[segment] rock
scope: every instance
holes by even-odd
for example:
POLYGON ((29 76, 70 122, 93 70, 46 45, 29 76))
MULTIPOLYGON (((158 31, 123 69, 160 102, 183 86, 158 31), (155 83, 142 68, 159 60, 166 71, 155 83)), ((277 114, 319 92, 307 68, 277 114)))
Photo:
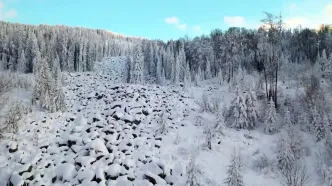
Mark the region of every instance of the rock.
POLYGON ((166 181, 159 177, 159 176, 152 173, 148 171, 144 174, 143 178, 147 180, 149 180, 149 182, 150 182, 154 185, 158 184, 165 185, 166 185, 166 181))

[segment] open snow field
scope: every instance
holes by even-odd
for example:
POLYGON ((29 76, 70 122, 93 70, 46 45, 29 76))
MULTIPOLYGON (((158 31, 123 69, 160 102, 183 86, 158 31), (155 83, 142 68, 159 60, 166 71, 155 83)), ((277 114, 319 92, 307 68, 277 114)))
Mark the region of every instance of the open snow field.
MULTIPOLYGON (((34 112, 26 116, 22 121, 20 131, 16 134, 6 134, 7 138, 0 141, 0 186, 13 185, 100 185, 123 186, 175 185, 184 186, 187 179, 186 167, 191 157, 195 155, 198 171, 197 177, 203 185, 223 185, 229 160, 234 149, 240 151, 243 162, 243 174, 245 185, 252 186, 277 186, 281 184, 271 170, 255 171, 253 167, 253 162, 264 154, 270 159, 275 159, 277 139, 277 135, 266 135, 260 130, 251 131, 245 130, 239 131, 225 127, 223 131, 224 135, 214 136, 212 142, 212 150, 204 149, 205 138, 204 127, 196 124, 198 119, 215 126, 216 118, 215 114, 201 113, 199 105, 195 102, 203 91, 210 92, 220 92, 221 102, 227 106, 234 95, 228 92, 228 88, 216 86, 209 84, 186 91, 180 86, 137 85, 123 84, 124 74, 124 58, 119 57, 107 59, 103 62, 96 64, 95 72, 73 73, 65 74, 65 89, 67 108, 67 113, 56 113, 34 112), (159 124, 165 121, 165 125, 159 124)), ((307 162, 309 171, 314 172, 313 163, 310 154, 307 162)), ((312 140, 305 136, 306 144, 313 147, 312 140)))

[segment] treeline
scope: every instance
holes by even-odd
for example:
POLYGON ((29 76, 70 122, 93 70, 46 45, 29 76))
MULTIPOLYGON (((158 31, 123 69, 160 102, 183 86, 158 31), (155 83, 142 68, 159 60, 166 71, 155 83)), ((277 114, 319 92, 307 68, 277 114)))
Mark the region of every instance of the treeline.
MULTIPOLYGON (((255 70, 264 73, 266 83, 276 77, 280 66, 285 63, 302 63, 309 60, 313 65, 320 57, 330 58, 332 50, 332 29, 324 24, 319 30, 305 29, 284 29, 281 19, 270 14, 266 14, 266 19, 262 20, 267 25, 256 30, 232 27, 225 31, 218 29, 213 30, 209 35, 205 35, 191 39, 187 37, 165 43, 163 41, 121 36, 107 31, 73 27, 41 25, 37 26, 0 22, 0 61, 3 69, 28 73, 33 72, 34 65, 42 59, 46 59, 51 67, 59 60, 61 71, 88 71, 93 69, 93 63, 107 56, 129 56, 136 59, 135 55, 140 55, 142 65, 142 70, 144 75, 148 74, 154 77, 159 81, 164 78, 179 82, 189 79, 205 79, 216 76, 222 72, 223 77, 229 82, 233 78, 236 71, 241 67, 250 71, 255 70)), ((273 90, 268 90, 269 94, 273 97, 273 90)))

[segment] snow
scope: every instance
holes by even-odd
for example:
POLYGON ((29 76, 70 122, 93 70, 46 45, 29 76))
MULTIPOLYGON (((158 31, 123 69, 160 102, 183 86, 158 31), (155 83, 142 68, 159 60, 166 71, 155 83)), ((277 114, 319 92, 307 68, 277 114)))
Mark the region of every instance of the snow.
POLYGON ((96 153, 100 153, 104 155, 108 154, 109 153, 104 143, 101 139, 98 138, 98 139, 93 140, 90 144, 90 148, 94 150, 95 150, 96 153))
POLYGON ((17 174, 13 174, 10 179, 10 180, 13 185, 14 186, 22 186, 24 183, 24 181, 22 177, 17 174))
POLYGON ((115 163, 111 165, 110 165, 107 171, 107 174, 111 176, 112 177, 116 177, 121 173, 121 169, 122 170, 120 165, 116 163, 115 163))
MULTIPOLYGON (((261 173, 254 170, 253 163, 264 154, 270 159, 275 159, 276 154, 278 135, 267 135, 260 129, 250 131, 246 130, 238 130, 226 127, 222 128, 224 135, 212 138, 212 150, 207 150, 202 147, 205 141, 204 126, 197 125, 197 115, 202 121, 202 125, 207 123, 213 125, 217 122, 217 113, 202 113, 198 103, 204 92, 209 96, 218 95, 222 106, 229 107, 236 94, 226 86, 217 86, 213 81, 202 82, 200 86, 192 87, 187 91, 178 86, 137 85, 125 84, 123 72, 125 57, 116 57, 107 59, 95 65, 95 72, 83 72, 69 73, 65 75, 67 111, 63 113, 51 113, 35 111, 27 116, 22 127, 15 137, 0 140, 0 185, 6 185, 9 181, 14 185, 21 185, 25 183, 32 185, 91 185, 148 186, 155 185, 148 179, 153 179, 156 185, 184 185, 188 175, 186 171, 190 156, 195 155, 197 165, 200 171, 199 180, 205 185, 219 185, 224 182, 229 161, 234 148, 239 150, 244 162, 244 166, 242 172, 245 185, 252 186, 280 186, 279 182, 272 170, 261 173), (167 132, 160 134, 156 133, 163 108, 166 110, 165 116, 168 128, 167 132), (14 152, 9 152, 9 149, 18 149, 14 152), (29 180, 30 175, 34 175, 34 179, 29 180), (17 173, 25 171, 21 176, 17 173)), ((312 141, 312 137, 306 133, 302 133, 302 139, 312 153, 306 157, 309 172, 314 173, 313 161, 316 148, 312 141)), ((313 175, 312 180, 317 179, 313 175)))

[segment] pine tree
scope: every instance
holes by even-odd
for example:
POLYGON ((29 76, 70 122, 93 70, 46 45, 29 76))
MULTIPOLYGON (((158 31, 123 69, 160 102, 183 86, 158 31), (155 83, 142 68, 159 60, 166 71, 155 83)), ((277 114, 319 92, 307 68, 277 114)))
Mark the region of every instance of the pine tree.
POLYGON ((235 149, 232 155, 230 165, 228 166, 227 173, 227 177, 224 182, 226 185, 231 186, 242 186, 244 185, 243 180, 243 178, 241 174, 241 169, 242 163, 239 155, 236 154, 235 149))
POLYGON ((200 185, 198 181, 198 174, 200 174, 200 172, 198 168, 197 169, 196 160, 196 156, 194 155, 192 155, 190 159, 189 163, 186 169, 186 170, 188 177, 186 181, 187 186, 198 186, 200 185))
POLYGON ((35 75, 37 72, 38 71, 40 70, 38 68, 42 65, 37 64, 41 61, 41 58, 39 50, 37 50, 34 57, 32 59, 32 71, 35 75))
POLYGON ((23 48, 18 59, 18 71, 22 73, 26 73, 27 71, 27 62, 23 48))
POLYGON ((247 116, 249 120, 249 128, 253 128, 257 125, 256 124, 258 121, 259 116, 256 104, 256 97, 254 93, 250 90, 249 89, 246 93, 246 101, 245 101, 247 108, 247 116))
POLYGON ((40 106, 50 111, 50 112, 63 111, 65 108, 65 97, 63 92, 61 88, 61 82, 59 78, 57 81, 53 79, 51 71, 47 62, 44 58, 43 60, 36 64, 36 69, 38 69, 35 76, 36 82, 33 92, 33 103, 36 103, 37 100, 39 100, 40 106))
POLYGON ((287 135, 281 135, 281 136, 278 142, 278 147, 277 145, 278 151, 277 158, 278 168, 281 170, 291 170, 293 162, 295 161, 295 158, 293 152, 291 148, 289 136, 287 135))
POLYGON ((329 125, 325 125, 326 130, 325 145, 324 143, 325 147, 325 150, 327 154, 327 157, 329 157, 329 161, 330 161, 332 165, 332 134, 331 127, 329 125))
POLYGON ((250 125, 249 119, 247 113, 247 106, 245 100, 245 99, 242 94, 242 93, 239 92, 239 88, 237 87, 236 93, 236 97, 235 98, 232 102, 231 108, 230 108, 229 112, 230 119, 229 117, 230 125, 230 126, 239 129, 249 129, 253 127, 250 125))
POLYGON ((223 128, 225 124, 225 122, 222 111, 218 111, 217 116, 217 122, 215 128, 216 131, 222 133, 223 133, 223 128))
POLYGON ((52 73, 55 80, 55 81, 59 81, 57 80, 61 79, 61 74, 60 63, 58 55, 56 54, 55 58, 52 64, 52 73))
POLYGON ((51 104, 50 98, 52 89, 53 91, 54 82, 48 65, 47 61, 43 59, 43 60, 39 61, 41 62, 35 65, 39 65, 34 69, 38 69, 35 76, 36 82, 33 93, 33 100, 39 99, 41 106, 47 109, 49 109, 49 108, 51 104))
POLYGON ((180 64, 181 62, 179 56, 176 56, 176 59, 173 67, 174 73, 173 77, 173 81, 175 84, 179 83, 180 79, 180 64))
POLYGON ((189 66, 187 63, 187 67, 185 71, 184 82, 184 86, 187 88, 191 86, 191 76, 189 66))
POLYGON ((290 113, 287 107, 286 107, 285 111, 286 109, 285 113, 284 118, 284 126, 288 127, 292 126, 291 118, 290 113))
POLYGON ((30 33, 28 39, 26 49, 26 59, 28 60, 28 64, 30 64, 29 71, 29 72, 33 72, 34 74, 39 70, 34 68, 37 66, 36 62, 37 64, 40 60, 41 56, 39 49, 39 47, 38 45, 36 36, 34 33, 30 33))
POLYGON ((185 71, 187 67, 186 64, 186 57, 184 49, 184 43, 181 41, 180 41, 178 54, 177 59, 179 63, 178 65, 179 75, 179 79, 180 81, 184 81, 186 71, 185 71))
POLYGON ((139 84, 143 83, 143 58, 141 50, 141 46, 140 45, 136 45, 138 46, 135 46, 134 51, 133 68, 130 70, 133 71, 129 74, 131 74, 130 82, 135 84, 139 84))
POLYGON ((147 52, 146 57, 147 55, 146 59, 146 63, 147 62, 149 66, 148 69, 149 67, 148 71, 151 76, 154 72, 155 67, 154 54, 153 56, 154 52, 153 47, 151 41, 148 45, 148 48, 146 52, 147 52))
POLYGON ((316 106, 313 110, 312 117, 312 124, 314 128, 314 135, 316 139, 317 142, 321 141, 325 136, 325 129, 320 115, 319 112, 318 113, 316 106))
POLYGON ((272 99, 270 99, 270 103, 268 105, 267 112, 265 118, 265 133, 269 134, 273 134, 277 132, 276 123, 276 112, 275 108, 274 104, 275 105, 272 99))
POLYGON ((218 77, 217 75, 218 80, 218 84, 221 85, 223 84, 223 76, 221 68, 218 72, 218 77))
POLYGON ((306 111, 303 111, 301 115, 299 123, 300 125, 301 130, 305 132, 310 132, 312 131, 308 121, 308 115, 306 111))
POLYGON ((15 59, 12 55, 11 57, 10 55, 7 69, 12 72, 16 71, 15 70, 15 59))
POLYGON ((210 62, 208 59, 206 63, 205 75, 205 79, 211 79, 212 78, 211 69, 210 62))

